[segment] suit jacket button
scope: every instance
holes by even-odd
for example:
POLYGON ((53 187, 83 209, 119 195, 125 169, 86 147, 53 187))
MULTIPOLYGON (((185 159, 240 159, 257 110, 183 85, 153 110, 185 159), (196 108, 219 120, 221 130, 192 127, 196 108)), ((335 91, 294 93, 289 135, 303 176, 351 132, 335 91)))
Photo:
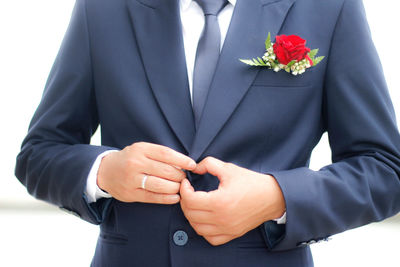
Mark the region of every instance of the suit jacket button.
POLYGON ((173 238, 174 243, 178 246, 185 246, 188 241, 188 236, 186 232, 181 230, 179 230, 174 233, 173 238))

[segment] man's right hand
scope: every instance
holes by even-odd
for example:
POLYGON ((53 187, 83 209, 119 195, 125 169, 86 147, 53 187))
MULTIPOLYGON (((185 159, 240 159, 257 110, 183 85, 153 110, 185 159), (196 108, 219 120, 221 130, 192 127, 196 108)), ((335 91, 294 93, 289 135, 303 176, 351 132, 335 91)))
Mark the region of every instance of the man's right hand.
POLYGON ((100 188, 110 194, 115 198, 124 202, 139 202, 165 204, 174 204, 180 201, 179 191, 181 181, 187 177, 183 170, 194 170, 196 167, 196 162, 187 156, 167 147, 150 143, 140 142, 126 147, 121 151, 110 153, 102 159, 97 176, 97 183, 100 188), (148 175, 145 185, 146 190, 141 188, 143 177, 148 175))

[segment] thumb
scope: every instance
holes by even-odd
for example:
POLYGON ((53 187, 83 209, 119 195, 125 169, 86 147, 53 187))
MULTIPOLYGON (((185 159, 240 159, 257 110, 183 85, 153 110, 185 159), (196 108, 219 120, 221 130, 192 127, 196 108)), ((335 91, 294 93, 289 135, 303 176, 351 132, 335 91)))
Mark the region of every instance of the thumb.
POLYGON ((182 198, 186 198, 189 195, 193 193, 194 193, 194 189, 190 183, 188 179, 184 179, 181 183, 180 188, 180 194, 182 198))
POLYGON ((201 161, 193 172, 200 174, 210 173, 211 174, 217 177, 222 182, 225 176, 226 172, 226 163, 220 160, 213 157, 207 157, 201 161))

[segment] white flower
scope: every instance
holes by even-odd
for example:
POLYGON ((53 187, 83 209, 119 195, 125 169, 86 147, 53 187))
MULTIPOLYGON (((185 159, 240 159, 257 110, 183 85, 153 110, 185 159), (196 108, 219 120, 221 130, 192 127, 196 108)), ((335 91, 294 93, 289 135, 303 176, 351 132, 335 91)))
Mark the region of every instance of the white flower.
POLYGON ((276 72, 280 71, 280 69, 277 65, 274 69, 275 73, 276 72))

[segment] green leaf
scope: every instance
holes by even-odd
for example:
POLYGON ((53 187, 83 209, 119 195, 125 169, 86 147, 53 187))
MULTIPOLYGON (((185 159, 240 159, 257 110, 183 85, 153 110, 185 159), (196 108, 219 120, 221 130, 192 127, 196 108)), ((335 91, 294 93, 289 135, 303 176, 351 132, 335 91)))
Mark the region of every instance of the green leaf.
POLYGON ((290 67, 288 67, 284 69, 287 73, 290 73, 290 67))
POLYGON ((244 63, 248 65, 253 65, 254 64, 252 60, 242 59, 238 59, 243 63, 244 63))
POLYGON ((252 59, 254 64, 256 65, 254 66, 260 66, 260 62, 255 58, 252 59))
POLYGON ((257 57, 258 60, 261 65, 265 65, 265 62, 259 57, 257 57))
POLYGON ((297 62, 296 60, 293 60, 287 64, 288 69, 289 68, 297 62))
POLYGON ((271 66, 273 69, 278 66, 277 65, 275 62, 271 61, 270 62, 271 66))
POLYGON ((248 65, 253 66, 257 66, 260 64, 256 62, 255 62, 252 60, 248 60, 240 59, 240 61, 248 65))
POLYGON ((314 49, 312 50, 308 53, 308 54, 311 59, 315 59, 314 58, 317 54, 319 50, 320 49, 314 49))
POLYGON ((267 51, 272 45, 271 40, 271 35, 269 31, 267 38, 265 42, 265 47, 267 51))
POLYGON ((265 62, 263 62, 259 57, 258 59, 254 58, 250 60, 246 59, 239 59, 241 62, 251 66, 267 66, 265 62))
POLYGON ((325 56, 322 56, 318 57, 314 59, 313 60, 313 66, 315 66, 323 60, 325 56))

